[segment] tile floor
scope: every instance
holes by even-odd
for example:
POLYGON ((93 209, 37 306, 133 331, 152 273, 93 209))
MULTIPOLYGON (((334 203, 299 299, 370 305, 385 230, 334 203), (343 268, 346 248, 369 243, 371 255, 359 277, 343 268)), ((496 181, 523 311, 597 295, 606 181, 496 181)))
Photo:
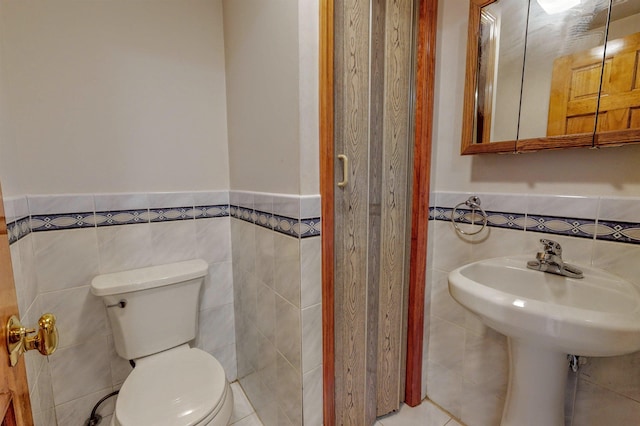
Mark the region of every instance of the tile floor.
MULTIPOLYGON (((425 400, 418 407, 410 407, 403 404, 398 412, 378 419, 373 426, 411 426, 415 425, 426 426, 463 426, 446 413, 429 401, 425 400)), ((234 395, 234 408, 230 426, 263 426, 247 398, 238 382, 231 383, 231 385, 234 395)))
MULTIPOLYGON (((234 406, 230 426, 263 426, 254 409, 247 398, 238 382, 234 382, 230 384, 234 397, 234 406)), ((102 419, 101 425, 109 425, 111 420, 111 415, 102 419)))
POLYGON ((230 384, 234 397, 234 405, 232 417, 230 423, 231 426, 263 426, 253 407, 247 398, 238 382, 234 382, 230 384))
POLYGON ((409 426, 413 425, 428 426, 463 426, 428 400, 424 400, 421 404, 415 407, 411 407, 403 404, 398 412, 378 419, 374 426, 409 426))

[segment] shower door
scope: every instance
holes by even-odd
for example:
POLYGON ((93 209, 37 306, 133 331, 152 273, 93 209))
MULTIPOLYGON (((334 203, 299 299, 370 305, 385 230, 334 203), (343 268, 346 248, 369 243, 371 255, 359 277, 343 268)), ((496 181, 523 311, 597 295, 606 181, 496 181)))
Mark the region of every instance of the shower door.
POLYGON ((398 409, 404 395, 407 295, 409 246, 410 174, 412 136, 411 92, 414 1, 409 0, 336 0, 334 22, 334 147, 335 153, 334 230, 335 423, 341 425, 372 425, 377 417, 398 409))

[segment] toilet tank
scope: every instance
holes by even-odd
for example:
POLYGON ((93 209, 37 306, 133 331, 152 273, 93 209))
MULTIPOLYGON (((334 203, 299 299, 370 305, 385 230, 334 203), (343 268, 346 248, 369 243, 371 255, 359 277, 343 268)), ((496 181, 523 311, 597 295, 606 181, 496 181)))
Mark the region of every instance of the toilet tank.
POLYGON ((91 291, 94 295, 102 297, 105 304, 112 329, 115 347, 119 356, 131 360, 154 354, 190 341, 196 338, 200 290, 209 266, 204 260, 196 259, 187 261, 95 276, 91 284, 91 291))

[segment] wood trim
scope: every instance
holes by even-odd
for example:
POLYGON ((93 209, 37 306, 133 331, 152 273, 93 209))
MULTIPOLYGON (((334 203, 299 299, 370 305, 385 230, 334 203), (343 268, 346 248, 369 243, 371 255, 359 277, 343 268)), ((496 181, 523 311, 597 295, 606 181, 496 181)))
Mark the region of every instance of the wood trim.
POLYGON ((335 360, 334 277, 334 120, 333 64, 334 46, 334 0, 320 0, 320 33, 319 40, 320 48, 319 69, 320 128, 319 126, 321 211, 322 221, 321 231, 322 239, 322 313, 323 343, 323 424, 327 426, 335 426, 335 360))
MULTIPOLYGON (((0 352, 0 392, 12 392, 12 405, 16 423, 20 425, 33 425, 31 405, 28 386, 24 356, 20 357, 17 366, 10 367, 9 354, 4 346, 5 334, 4 330, 0 334, 3 348, 0 352)), ((19 314, 18 309, 7 229, 6 217, 2 200, 2 192, 0 188, 0 322, 3 328, 10 316, 19 314)))
POLYGON ((600 132, 595 134, 595 145, 599 147, 611 147, 629 144, 635 144, 640 143, 640 129, 628 129, 626 130, 614 131, 600 132))
POLYGON ((462 155, 484 154, 487 153, 514 153, 516 150, 516 141, 514 140, 512 141, 508 141, 494 142, 487 144, 473 144, 468 146, 461 154, 462 155))
POLYGON ((408 316, 407 347, 405 402, 412 407, 421 403, 424 314, 424 305, 426 278, 427 247, 429 212, 429 204, 431 149, 433 128, 432 123, 434 103, 436 40, 437 16, 437 0, 422 0, 420 4, 418 24, 416 76, 416 94, 412 204, 411 249, 408 316))
POLYGON ((594 134, 590 133, 586 134, 572 135, 557 136, 545 138, 536 138, 520 140, 517 141, 517 151, 520 152, 570 148, 579 147, 591 147, 594 143, 594 134))
POLYGON ((13 405, 13 396, 10 392, 0 393, 0 421, 2 426, 15 426, 17 425, 15 413, 13 405))
MULTIPOLYGON (((474 143, 474 132, 476 101, 475 96, 476 86, 478 75, 478 32, 480 28, 481 16, 481 9, 495 2, 497 0, 471 0, 469 15, 467 42, 466 65, 464 93, 462 133, 461 144, 461 155, 485 153, 508 152, 515 151, 516 146, 515 141, 494 142, 490 143, 474 143)), ((482 142, 482 134, 479 139, 482 142)))

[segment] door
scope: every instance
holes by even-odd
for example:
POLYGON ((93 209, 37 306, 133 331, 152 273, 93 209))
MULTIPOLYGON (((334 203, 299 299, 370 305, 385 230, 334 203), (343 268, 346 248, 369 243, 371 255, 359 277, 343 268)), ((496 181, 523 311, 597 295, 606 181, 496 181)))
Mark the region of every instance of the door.
POLYGON ((335 58, 334 113, 336 163, 334 189, 334 264, 335 336, 335 425, 372 425, 377 417, 397 410, 404 399, 406 356, 409 242, 410 162, 412 142, 411 93, 414 4, 411 0, 335 0, 335 58))
POLYGON ((584 133, 592 133, 595 128, 596 110, 598 123, 597 132, 613 132, 640 128, 640 66, 639 62, 640 44, 640 32, 626 37, 607 41, 607 51, 603 69, 602 47, 559 58, 555 61, 553 71, 547 136, 584 133))
POLYGON ((548 119, 547 136, 553 136, 594 133, 595 121, 603 63, 602 48, 595 48, 588 51, 558 58, 554 62, 552 74, 552 79, 548 119))
POLYGON ((24 357, 21 357, 15 368, 10 366, 9 356, 6 346, 5 324, 12 315, 18 316, 18 308, 8 241, 7 226, 2 197, 2 193, 0 188, 0 325, 2 325, 2 339, 0 351, 0 413, 2 420, 1 426, 11 426, 15 425, 26 426, 33 425, 24 357))
POLYGON ((598 132, 616 131, 640 128, 640 65, 639 61, 640 49, 640 32, 629 36, 608 42, 607 52, 615 50, 616 53, 608 54, 605 63, 598 115, 598 132))

